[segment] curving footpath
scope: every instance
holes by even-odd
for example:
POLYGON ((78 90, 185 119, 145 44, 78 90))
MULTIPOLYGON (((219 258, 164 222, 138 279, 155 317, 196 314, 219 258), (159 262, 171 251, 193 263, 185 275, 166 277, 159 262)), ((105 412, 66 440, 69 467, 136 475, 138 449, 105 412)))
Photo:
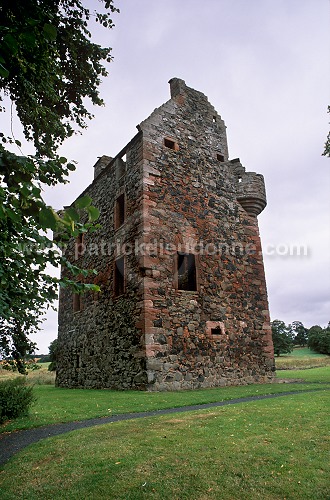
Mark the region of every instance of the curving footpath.
POLYGON ((143 412, 120 414, 112 416, 65 423, 57 424, 9 433, 0 434, 0 465, 4 464, 15 454, 24 448, 43 439, 66 433, 72 431, 104 424, 134 419, 164 415, 183 412, 200 410, 236 404, 253 401, 263 400, 309 392, 313 392, 328 389, 322 388, 299 391, 289 391, 276 394, 260 395, 204 404, 164 409, 143 412))

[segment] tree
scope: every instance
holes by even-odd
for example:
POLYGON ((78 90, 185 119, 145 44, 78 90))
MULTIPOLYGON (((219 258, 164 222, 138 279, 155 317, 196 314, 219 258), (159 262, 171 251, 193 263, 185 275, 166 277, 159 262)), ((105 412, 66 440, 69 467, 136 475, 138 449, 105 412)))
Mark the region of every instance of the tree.
POLYGON ((57 354, 58 344, 58 339, 54 339, 49 346, 49 358, 51 362, 48 368, 49 371, 55 371, 56 369, 57 354))
POLYGON ((322 354, 326 354, 330 355, 330 322, 327 327, 323 329, 320 325, 315 325, 310 328, 308 332, 308 347, 313 350, 317 352, 322 354))
POLYGON ((34 346, 29 339, 30 334, 37 330, 43 313, 57 295, 58 284, 72 286, 78 292, 97 287, 88 283, 89 270, 81 270, 66 261, 60 251, 67 240, 71 237, 95 228, 98 211, 87 196, 80 198, 75 205, 59 215, 42 198, 42 187, 66 182, 68 173, 75 169, 75 165, 57 154, 58 148, 63 141, 78 130, 86 127, 86 120, 93 117, 86 107, 86 99, 94 105, 103 105, 98 90, 101 78, 108 75, 103 62, 111 62, 110 49, 92 43, 89 25, 91 17, 106 28, 113 28, 111 14, 118 11, 113 5, 113 0, 99 0, 104 12, 92 12, 79 0, 16 0, 2 2, 0 9, 0 100, 9 99, 22 125, 25 138, 34 145, 35 155, 14 154, 13 148, 21 148, 19 141, 0 133, 0 350, 6 355, 12 353, 20 358, 33 351, 34 346), (56 267, 66 265, 71 273, 70 277, 61 281, 49 275, 47 268, 48 262, 56 267), (50 229, 58 234, 56 245, 49 234, 50 229), (79 274, 79 284, 75 281, 79 274))
POLYGON ((291 334, 290 329, 286 326, 284 322, 279 320, 275 320, 271 322, 273 344, 274 346, 274 352, 278 358, 281 354, 290 353, 293 349, 293 343, 291 334))
POLYGON ((293 341, 294 345, 304 346, 307 344, 308 336, 308 329, 304 327, 304 325, 299 321, 294 321, 289 327, 293 341))
MULTIPOLYGON (((330 158, 330 131, 329 134, 328 134, 324 148, 324 150, 322 154, 324 156, 329 156, 330 158)), ((328 113, 330 113, 330 106, 328 106, 328 113)))

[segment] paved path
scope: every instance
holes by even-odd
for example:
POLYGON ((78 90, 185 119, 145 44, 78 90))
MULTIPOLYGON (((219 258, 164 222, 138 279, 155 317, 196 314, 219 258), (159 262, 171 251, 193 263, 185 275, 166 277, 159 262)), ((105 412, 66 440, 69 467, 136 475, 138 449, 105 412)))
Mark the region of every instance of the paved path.
POLYGON ((49 437, 55 436, 75 430, 121 421, 164 415, 183 412, 201 410, 246 402, 263 400, 309 392, 313 392, 323 390, 330 390, 323 388, 301 391, 289 391, 276 394, 263 395, 240 398, 224 401, 205 404, 180 407, 135 413, 120 414, 112 416, 52 425, 14 432, 7 434, 6 433, 0 434, 0 466, 6 462, 15 454, 27 446, 49 437))

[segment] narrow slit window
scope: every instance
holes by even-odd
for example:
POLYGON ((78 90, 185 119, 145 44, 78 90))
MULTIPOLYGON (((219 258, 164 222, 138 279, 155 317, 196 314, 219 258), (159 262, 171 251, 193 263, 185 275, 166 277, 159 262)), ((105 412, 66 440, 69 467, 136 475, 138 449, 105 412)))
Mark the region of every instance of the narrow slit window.
POLYGON ((213 118, 213 122, 214 124, 217 120, 217 118, 214 114, 213 118))
POLYGON ((219 153, 217 155, 217 160, 221 162, 224 162, 225 160, 224 155, 223 155, 219 153))
POLYGON ((80 368, 81 366, 81 356, 80 354, 76 354, 75 364, 75 368, 80 368))
POLYGON ((73 312, 78 312, 82 310, 82 295, 78 293, 74 293, 73 296, 73 312))
POLYGON ((125 220, 125 195, 123 194, 117 198, 115 205, 115 229, 117 229, 122 226, 125 220))
POLYGON ((125 293, 125 261, 123 256, 115 261, 114 278, 114 293, 116 297, 121 295, 125 293))
POLYGON ((178 289, 188 291, 197 291, 196 268, 195 255, 191 254, 186 254, 178 253, 178 261, 177 259, 178 267, 177 271, 178 275, 178 289))
POLYGON ((174 141, 170 139, 165 138, 164 141, 164 146, 172 150, 177 151, 179 150, 179 148, 178 144, 174 141))
POLYGON ((75 257, 76 259, 83 255, 84 253, 84 235, 85 234, 81 233, 76 237, 75 246, 75 257))

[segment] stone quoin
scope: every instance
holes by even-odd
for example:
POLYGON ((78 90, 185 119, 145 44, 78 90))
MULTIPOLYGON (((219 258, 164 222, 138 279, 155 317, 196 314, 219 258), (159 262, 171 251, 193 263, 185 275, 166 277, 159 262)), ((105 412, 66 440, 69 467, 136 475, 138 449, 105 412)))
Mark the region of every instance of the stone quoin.
POLYGON ((274 380, 274 358, 264 269, 257 218, 266 205, 265 187, 262 175, 246 171, 239 159, 229 160, 225 123, 203 93, 188 87, 182 79, 172 78, 170 82, 171 98, 138 126, 138 133, 116 157, 101 156, 94 168, 94 180, 82 194, 89 195, 100 212, 100 229, 68 244, 65 254, 70 261, 82 268, 97 269, 96 283, 101 287, 101 293, 89 292, 81 296, 66 288, 61 289, 59 307, 59 353, 56 384, 62 387, 132 389, 155 391, 176 390, 270 382, 274 380))

